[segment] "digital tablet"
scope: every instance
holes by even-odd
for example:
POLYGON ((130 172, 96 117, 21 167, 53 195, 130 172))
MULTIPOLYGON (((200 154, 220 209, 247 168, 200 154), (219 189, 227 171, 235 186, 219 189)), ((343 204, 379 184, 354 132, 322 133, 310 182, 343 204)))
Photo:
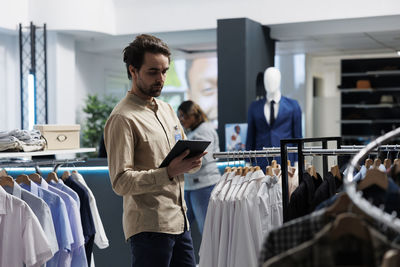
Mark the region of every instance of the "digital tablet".
POLYGON ((184 158, 190 158, 198 155, 204 152, 211 142, 212 141, 194 140, 178 140, 176 144, 165 158, 159 167, 159 168, 166 167, 167 167, 172 160, 176 157, 183 153, 185 150, 189 149, 190 151, 189 155, 184 158))

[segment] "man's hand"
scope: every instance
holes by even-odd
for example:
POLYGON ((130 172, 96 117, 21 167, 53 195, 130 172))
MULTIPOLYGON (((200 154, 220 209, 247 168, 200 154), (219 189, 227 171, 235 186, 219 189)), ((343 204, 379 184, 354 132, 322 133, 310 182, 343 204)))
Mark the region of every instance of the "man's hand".
POLYGON ((168 166, 167 169, 168 174, 170 178, 177 176, 181 174, 186 173, 195 168, 199 168, 201 165, 202 159, 201 159, 205 154, 206 156, 207 152, 203 152, 202 154, 190 158, 184 159, 190 152, 188 148, 187 150, 180 155, 173 159, 168 166))

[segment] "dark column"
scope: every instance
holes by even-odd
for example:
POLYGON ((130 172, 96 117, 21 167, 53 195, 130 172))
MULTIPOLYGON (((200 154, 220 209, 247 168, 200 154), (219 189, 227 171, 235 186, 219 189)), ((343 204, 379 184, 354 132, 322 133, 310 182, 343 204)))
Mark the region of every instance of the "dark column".
POLYGON ((225 151, 225 124, 230 123, 247 123, 247 111, 250 103, 256 99, 257 94, 263 93, 257 88, 257 75, 264 72, 266 68, 274 65, 275 45, 275 41, 270 38, 270 30, 269 28, 247 18, 240 18, 236 19, 226 19, 218 20, 217 27, 218 67, 218 129, 221 151, 225 151))

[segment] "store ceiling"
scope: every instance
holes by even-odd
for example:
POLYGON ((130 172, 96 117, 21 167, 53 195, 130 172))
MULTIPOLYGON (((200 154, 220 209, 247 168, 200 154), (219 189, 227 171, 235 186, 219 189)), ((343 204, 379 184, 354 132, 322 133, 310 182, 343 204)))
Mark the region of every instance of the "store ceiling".
POLYGON ((396 50, 400 50, 400 15, 393 16, 375 17, 354 19, 321 21, 297 23, 270 25, 271 31, 271 36, 275 39, 280 40, 277 44, 277 54, 309 53, 309 54, 325 56, 330 55, 343 55, 360 54, 383 53, 395 53, 396 50))
MULTIPOLYGON (((277 40, 276 53, 279 55, 305 53, 317 56, 346 55, 357 54, 388 53, 395 55, 395 50, 400 50, 400 15, 391 16, 338 20, 308 22, 268 25, 271 30, 271 37, 277 40)), ((203 30, 163 33, 154 33, 166 42, 175 52, 175 56, 180 57, 195 57, 205 53, 210 54, 216 54, 216 42, 217 38, 215 29, 203 30)), ((71 33, 75 35, 77 39, 77 46, 80 50, 111 55, 120 57, 122 49, 133 39, 133 35, 115 36, 93 36, 71 33)))

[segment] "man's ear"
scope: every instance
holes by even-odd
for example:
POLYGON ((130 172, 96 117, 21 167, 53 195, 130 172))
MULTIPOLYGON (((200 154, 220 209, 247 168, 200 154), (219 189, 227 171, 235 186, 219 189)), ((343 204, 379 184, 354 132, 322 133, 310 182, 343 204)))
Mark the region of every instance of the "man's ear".
POLYGON ((136 75, 137 72, 135 70, 137 69, 135 68, 131 65, 129 65, 129 71, 133 79, 136 79, 137 78, 136 75))

